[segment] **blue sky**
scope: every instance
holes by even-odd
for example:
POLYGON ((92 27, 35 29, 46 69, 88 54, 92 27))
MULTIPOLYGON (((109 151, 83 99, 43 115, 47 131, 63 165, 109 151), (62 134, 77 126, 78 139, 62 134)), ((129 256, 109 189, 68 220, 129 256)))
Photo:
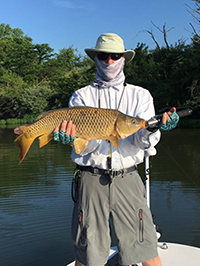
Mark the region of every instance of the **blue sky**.
POLYGON ((193 0, 68 0, 0 0, 0 23, 10 24, 12 28, 19 28, 27 35, 33 39, 33 43, 37 44, 47 43, 57 52, 63 48, 67 48, 72 45, 82 54, 84 54, 84 48, 89 48, 94 46, 97 38, 101 33, 112 32, 119 34, 124 40, 126 49, 134 49, 138 43, 146 43, 151 49, 155 49, 155 44, 148 33, 144 32, 146 30, 152 30, 156 38, 160 45, 164 45, 162 33, 152 25, 151 21, 161 28, 166 22, 166 29, 175 28, 168 32, 168 40, 169 44, 173 44, 177 41, 182 38, 190 43, 191 29, 189 23, 193 22, 192 16, 188 13, 186 4, 194 6, 193 0))

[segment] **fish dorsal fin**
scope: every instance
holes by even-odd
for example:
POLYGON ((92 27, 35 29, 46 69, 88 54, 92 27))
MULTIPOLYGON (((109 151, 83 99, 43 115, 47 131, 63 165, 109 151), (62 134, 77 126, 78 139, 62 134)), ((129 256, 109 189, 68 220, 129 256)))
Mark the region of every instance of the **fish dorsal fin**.
POLYGON ((55 110, 49 110, 51 111, 47 111, 41 114, 37 117, 35 121, 37 121, 44 117, 50 113, 51 113, 55 110))
POLYGON ((92 108, 94 107, 82 106, 74 106, 69 109, 85 109, 92 108))
POLYGON ((50 142, 53 138, 53 134, 52 133, 50 134, 45 134, 39 137, 39 146, 40 148, 44 146, 50 142))
POLYGON ((88 140, 81 138, 76 138, 73 143, 76 153, 79 154, 83 153, 83 152, 87 146, 88 142, 88 140))
MULTIPOLYGON (((64 110, 73 109, 88 109, 88 107, 86 106, 73 106, 75 107, 67 108, 63 108, 57 109, 57 111, 60 110, 60 111, 64 110)), ((37 121, 42 118, 44 117, 50 113, 54 112, 56 110, 50 110, 48 111, 47 111, 41 114, 37 117, 35 121, 37 121)))
POLYGON ((108 137, 109 142, 110 141, 114 148, 118 148, 119 144, 119 138, 116 136, 111 135, 111 136, 108 137))

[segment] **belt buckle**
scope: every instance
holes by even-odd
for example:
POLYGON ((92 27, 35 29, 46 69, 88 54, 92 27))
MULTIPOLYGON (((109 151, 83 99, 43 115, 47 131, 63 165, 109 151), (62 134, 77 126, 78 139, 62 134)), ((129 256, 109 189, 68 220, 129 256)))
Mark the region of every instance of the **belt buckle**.
POLYGON ((113 177, 122 176, 122 178, 125 172, 123 168, 122 170, 116 171, 112 171, 112 175, 113 177))
POLYGON ((124 169, 120 169, 122 170, 116 171, 116 176, 122 176, 123 177, 125 172, 124 169))
POLYGON ((124 169, 118 171, 116 170, 114 171, 110 169, 109 172, 109 174, 111 182, 112 182, 114 178, 118 176, 122 176, 123 177, 125 172, 124 169))

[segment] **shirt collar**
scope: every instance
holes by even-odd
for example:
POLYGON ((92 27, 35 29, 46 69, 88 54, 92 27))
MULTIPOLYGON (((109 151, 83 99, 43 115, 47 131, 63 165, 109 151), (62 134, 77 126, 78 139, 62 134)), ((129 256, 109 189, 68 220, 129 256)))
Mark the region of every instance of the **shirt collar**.
MULTIPOLYGON (((113 86, 111 88, 115 89, 119 91, 123 90, 124 86, 124 83, 121 83, 121 84, 113 86)), ((103 86, 105 85, 100 86, 95 82, 93 82, 93 84, 96 88, 97 87, 101 89, 108 88, 109 90, 110 87, 103 86)))

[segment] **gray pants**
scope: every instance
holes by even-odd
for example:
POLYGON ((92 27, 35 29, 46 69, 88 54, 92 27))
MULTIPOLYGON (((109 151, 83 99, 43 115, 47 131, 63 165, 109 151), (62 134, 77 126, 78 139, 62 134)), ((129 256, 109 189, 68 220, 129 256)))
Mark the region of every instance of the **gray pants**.
POLYGON ((78 183, 78 200, 74 205, 72 227, 72 236, 75 249, 76 259, 87 266, 103 266, 107 261, 111 242, 110 235, 109 219, 111 217, 118 243, 119 255, 119 263, 123 265, 128 265, 146 261, 158 256, 157 249, 157 241, 156 232, 152 221, 152 217, 146 202, 144 185, 137 171, 134 171, 123 176, 116 176, 111 183, 109 175, 103 175, 93 174, 89 172, 82 171, 78 183))

